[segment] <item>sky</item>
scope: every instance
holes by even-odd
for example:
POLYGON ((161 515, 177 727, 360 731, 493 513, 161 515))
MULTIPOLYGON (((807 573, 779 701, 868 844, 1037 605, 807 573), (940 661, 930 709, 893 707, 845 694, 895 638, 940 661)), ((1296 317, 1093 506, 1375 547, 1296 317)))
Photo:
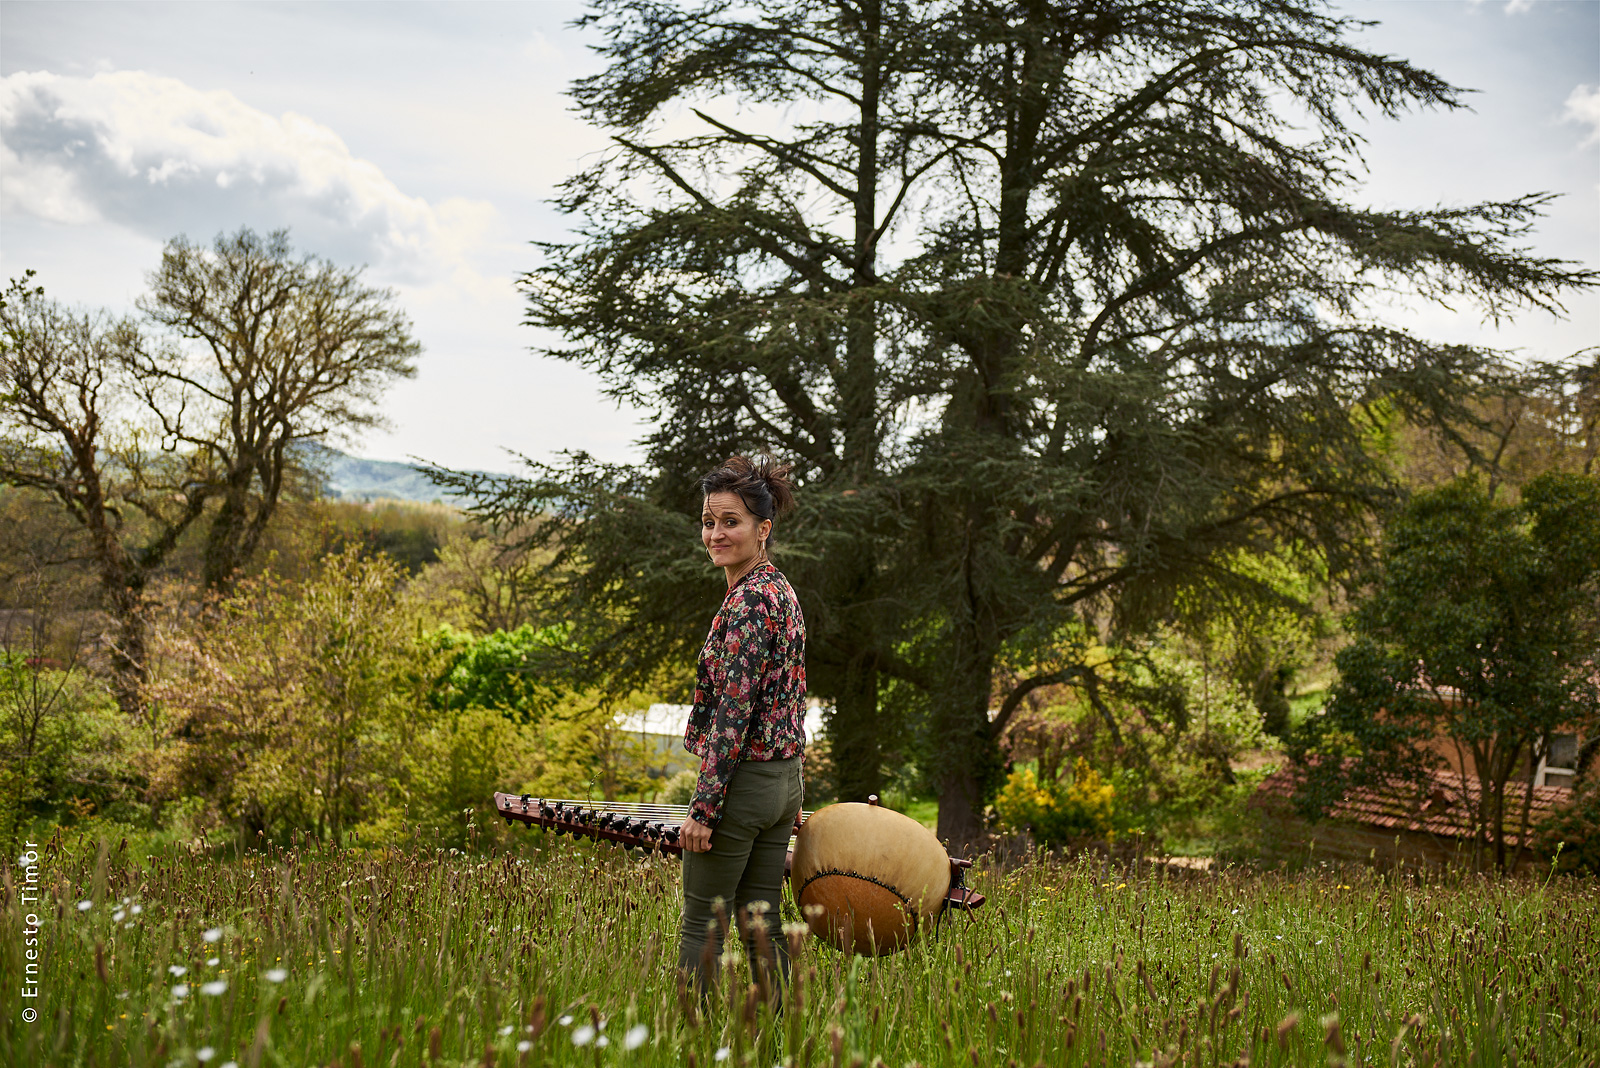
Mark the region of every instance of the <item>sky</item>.
MULTIPOLYGON (((581 449, 615 462, 635 459, 646 416, 605 399, 591 374, 533 351, 550 340, 525 325, 516 279, 539 261, 530 241, 561 240, 573 223, 548 204, 557 184, 606 149, 607 137, 571 111, 564 91, 573 79, 600 69, 588 37, 571 27, 583 3, 168 3, 0 0, 0 277, 34 269, 50 296, 78 305, 130 312, 167 239, 182 233, 199 243, 246 224, 261 232, 287 226, 297 247, 345 265, 366 265, 368 283, 394 288, 425 350, 414 379, 395 384, 383 402, 390 426, 350 443, 351 452, 378 459, 420 458, 454 467, 509 471, 515 453, 542 460, 563 449, 581 449)), ((1369 50, 1402 56, 1474 92, 1471 112, 1424 113, 1363 125, 1368 172, 1360 200, 1379 208, 1459 205, 1544 190, 1561 195, 1527 243, 1536 253, 1600 268, 1600 0, 1370 0, 1339 5, 1347 15, 1380 21, 1357 38, 1369 50)), ((1395 319, 1440 340, 1492 344, 1532 358, 1561 357, 1600 343, 1600 292, 1570 300, 1565 321, 1535 311, 1496 326, 1468 307, 1385 309, 1395 319)))

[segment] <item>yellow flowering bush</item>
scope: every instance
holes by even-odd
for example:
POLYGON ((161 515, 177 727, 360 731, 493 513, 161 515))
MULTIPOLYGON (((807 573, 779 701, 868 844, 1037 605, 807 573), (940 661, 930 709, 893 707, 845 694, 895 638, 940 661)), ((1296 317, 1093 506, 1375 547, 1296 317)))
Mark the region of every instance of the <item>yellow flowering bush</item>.
POLYGON ((1029 832, 1042 843, 1055 845, 1086 837, 1110 837, 1113 827, 1115 789, 1080 757, 1075 763, 1070 781, 1041 785, 1032 769, 1018 769, 1012 772, 994 804, 1001 828, 1014 833, 1029 832))

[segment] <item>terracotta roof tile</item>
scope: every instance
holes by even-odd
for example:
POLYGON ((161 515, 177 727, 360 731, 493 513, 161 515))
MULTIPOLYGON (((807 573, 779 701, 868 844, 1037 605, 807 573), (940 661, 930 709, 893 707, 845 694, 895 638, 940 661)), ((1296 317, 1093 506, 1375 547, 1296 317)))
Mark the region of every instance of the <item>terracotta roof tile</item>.
MULTIPOLYGON (((1429 772, 1426 795, 1419 804, 1415 787, 1364 787, 1351 790, 1330 811, 1328 816, 1379 828, 1423 832, 1443 837, 1469 839, 1479 785, 1475 779, 1466 779, 1453 772, 1438 770, 1429 772)), ((1290 764, 1262 780, 1249 804, 1258 807, 1282 807, 1293 799, 1303 779, 1303 770, 1290 764)), ((1558 787, 1536 787, 1533 792, 1529 827, 1536 826, 1542 819, 1570 802, 1571 790, 1558 787)), ((1507 845, 1517 845, 1525 784, 1514 783, 1507 786, 1507 845)))

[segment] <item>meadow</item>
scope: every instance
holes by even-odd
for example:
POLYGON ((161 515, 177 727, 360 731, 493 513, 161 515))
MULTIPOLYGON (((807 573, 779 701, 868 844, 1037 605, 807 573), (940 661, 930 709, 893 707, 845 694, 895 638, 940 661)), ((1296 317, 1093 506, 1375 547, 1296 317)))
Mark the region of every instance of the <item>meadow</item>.
POLYGON ((181 853, 135 860, 122 846, 59 835, 38 849, 36 893, 12 865, 5 875, 5 940, 0 952, 0 1063, 19 1066, 422 1068, 437 1065, 891 1065, 1449 1065, 1600 1064, 1600 895, 1592 882, 1315 870, 1294 874, 1231 870, 1209 876, 1116 867, 1094 858, 977 864, 971 880, 990 900, 972 919, 957 914, 907 952, 874 960, 844 957, 792 928, 797 968, 777 1018, 751 992, 742 960, 727 955, 723 989, 706 1005, 685 994, 673 977, 679 892, 677 860, 531 832, 480 854, 422 848, 381 852, 305 848, 181 853), (28 914, 38 917, 37 998, 22 999, 28 914))

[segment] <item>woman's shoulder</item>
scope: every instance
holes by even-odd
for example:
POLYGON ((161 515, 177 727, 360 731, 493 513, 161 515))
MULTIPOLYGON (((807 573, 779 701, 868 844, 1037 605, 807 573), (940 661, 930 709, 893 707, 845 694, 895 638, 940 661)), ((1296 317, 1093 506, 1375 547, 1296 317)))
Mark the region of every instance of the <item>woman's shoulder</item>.
POLYGON ((769 563, 760 565, 735 588, 739 596, 734 599, 750 609, 760 610, 764 607, 786 608, 797 601, 794 591, 786 577, 775 567, 769 563))
POLYGON ((797 623, 801 616, 801 610, 798 597, 788 579, 774 567, 769 566, 767 574, 763 577, 759 595, 767 607, 767 611, 776 617, 797 623))

